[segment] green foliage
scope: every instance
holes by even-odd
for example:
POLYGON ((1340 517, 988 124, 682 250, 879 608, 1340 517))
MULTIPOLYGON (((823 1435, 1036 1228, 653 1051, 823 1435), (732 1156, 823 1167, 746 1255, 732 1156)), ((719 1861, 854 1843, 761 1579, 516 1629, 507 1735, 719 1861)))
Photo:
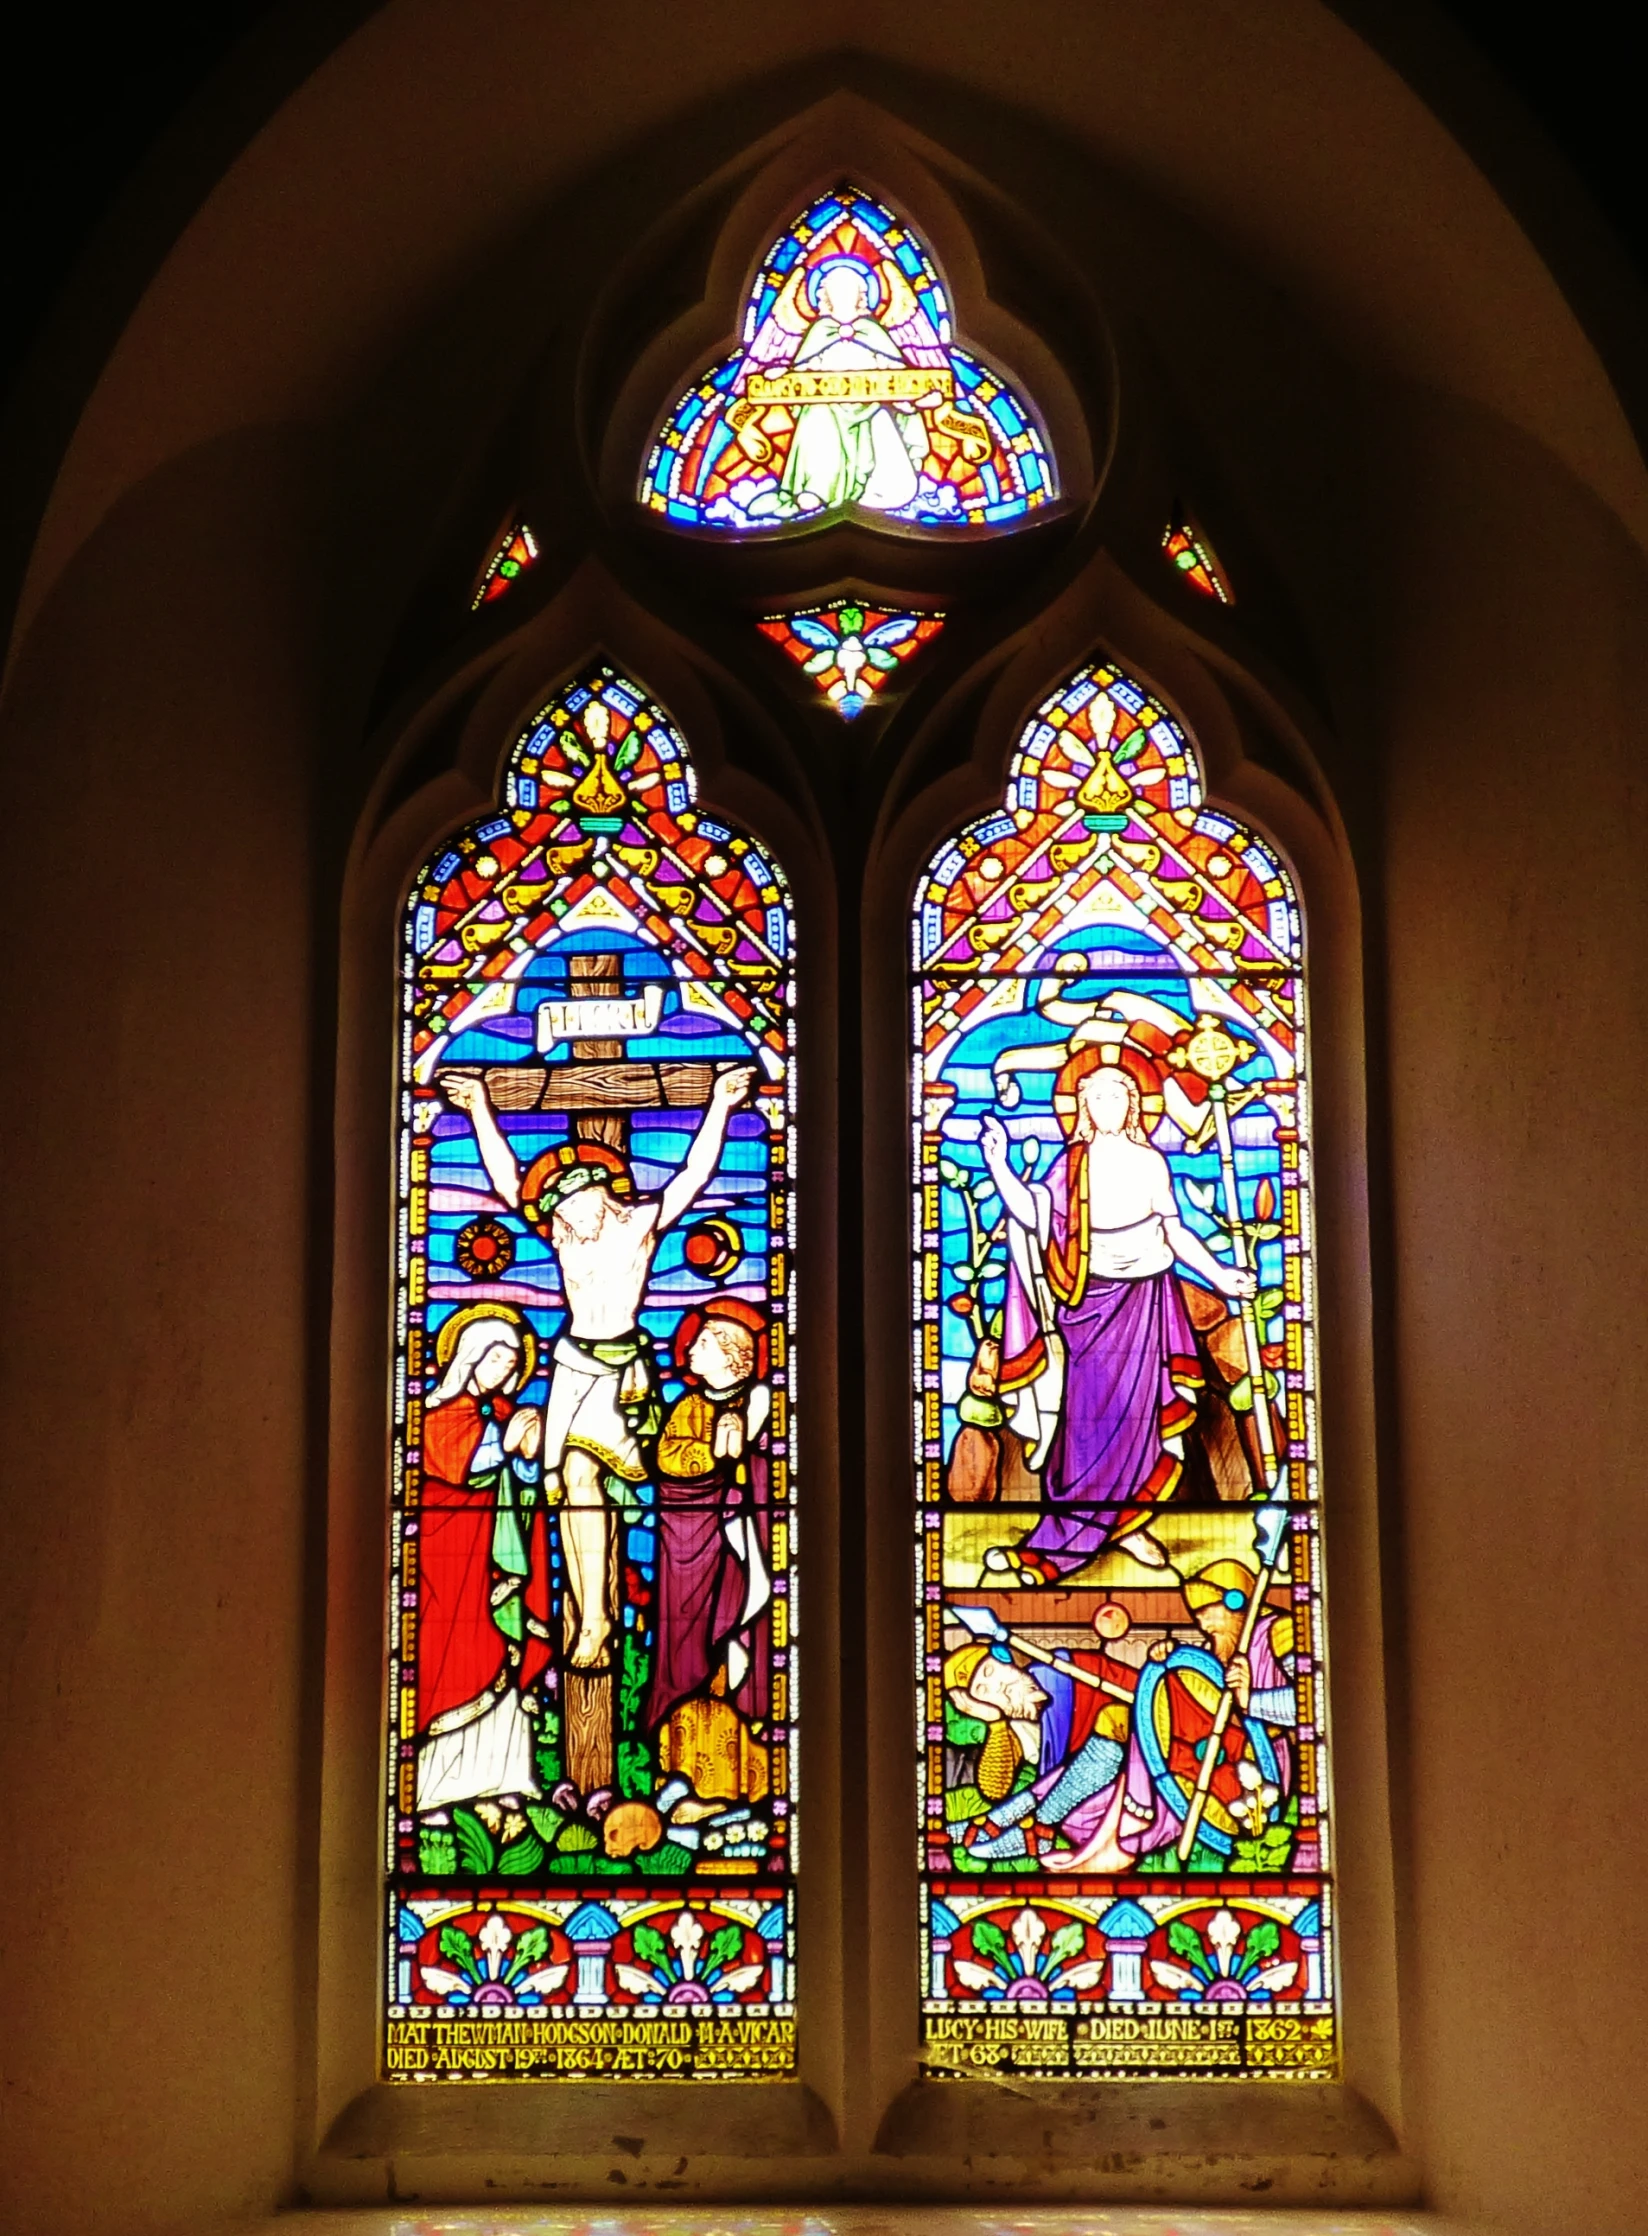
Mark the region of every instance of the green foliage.
POLYGON ((1284 1869, 1290 1860, 1294 1844, 1294 1833, 1285 1823, 1267 1826, 1257 1838, 1242 1838, 1237 1841, 1232 1860, 1234 1868, 1241 1871, 1260 1873, 1274 1873, 1284 1869))
POLYGON ((717 1930, 710 1942, 704 1966, 706 1972, 717 1967, 724 1967, 742 1952, 744 1938, 742 1928, 735 1924, 730 1923, 717 1930))
POLYGON ((539 1924, 528 1928, 519 1935, 515 1945, 514 1962, 524 1968, 537 1964, 547 1955, 550 1946, 548 1928, 539 1924))
POLYGON ((579 1824, 568 1823, 562 1829, 556 1844, 559 1853, 566 1856, 579 1856, 591 1854, 598 1848, 597 1836, 589 1827, 579 1824))
POLYGON ((809 675, 818 674, 835 665, 838 655, 834 647, 815 653, 803 663, 802 672, 809 675))
POLYGON ((642 1875, 664 1877, 677 1876, 690 1870, 694 1859, 692 1851, 679 1843, 665 1839, 658 1847, 647 1853, 639 1854, 632 1859, 642 1875))
POLYGON ((967 1784, 946 1791, 944 1798, 946 1820, 952 1823, 965 1822, 983 1815, 986 1808, 984 1798, 975 1785, 967 1784))
POLYGON ((631 1731, 639 1721, 641 1707, 649 1682, 648 1657, 640 1637, 635 1632, 626 1632, 623 1641, 622 1667, 620 1683, 619 1714, 622 1727, 631 1731))
MULTIPOLYGON (((1252 1411, 1254 1399, 1251 1377, 1244 1374, 1227 1392, 1227 1401, 1233 1410, 1240 1412, 1252 1411)), ((1266 1369, 1263 1376, 1266 1395, 1272 1399, 1279 1393, 1281 1385, 1278 1377, 1274 1371, 1266 1369)))
POLYGON ((1181 1869, 1187 1873, 1221 1874, 1229 1868, 1226 1858, 1198 1838, 1185 1865, 1180 1867, 1175 1844, 1139 1859, 1136 1868, 1141 1875, 1178 1875, 1181 1869))
POLYGON ((540 1712, 538 1737, 534 1752, 540 1784, 545 1792, 551 1792, 565 1775, 561 1745, 561 1722, 558 1712, 546 1707, 540 1712))
POLYGON ((515 1876, 527 1876, 536 1871, 545 1858, 546 1850, 544 1843, 529 1831, 519 1835, 501 1849, 496 1867, 500 1874, 515 1876))
POLYGON ((1200 1935, 1185 1921, 1181 1919, 1171 1922, 1168 1932, 1169 1948, 1203 1977, 1212 1977, 1212 1967, 1207 1957, 1200 1935))
POLYGON ((838 623, 844 637, 856 636, 863 631, 865 620, 864 610, 855 606, 847 605, 841 608, 837 617, 838 623))
POLYGON ((420 1827, 418 1839, 419 1866, 422 1872, 432 1875, 441 1875, 453 1872, 457 1869, 456 1841, 452 1833, 442 1828, 420 1827))
POLYGON ((460 1968, 470 1979, 478 1981, 481 1975, 474 1953, 474 1945, 469 1935, 455 1926, 447 1925, 441 1929, 439 1939, 440 1953, 460 1968))
POLYGON ((636 1956, 641 1962, 667 1969, 668 1946, 662 1933, 655 1927, 643 1922, 634 1928, 632 1942, 636 1956))
POLYGON ((1049 1955, 1053 1962, 1060 1963, 1079 1954, 1085 1945, 1085 1929, 1078 1921, 1069 1920, 1055 1932, 1049 1944, 1049 1955))
POLYGON ((1193 1205, 1205 1215, 1211 1218, 1217 1218, 1216 1193, 1213 1185, 1186 1177, 1182 1183, 1185 1194, 1193 1205))
POLYGON ((868 647, 868 658, 870 663, 882 670, 891 670, 898 664, 896 655, 879 647, 868 647))
POLYGON ((954 1160, 946 1156, 941 1156, 938 1161, 938 1170, 942 1181, 954 1189, 965 1189, 967 1185, 967 1176, 963 1168, 954 1160))
POLYGON ((497 1854, 496 1842, 483 1823, 469 1809, 455 1808, 453 1812, 453 1825, 461 1868, 467 1872, 485 1874, 493 1869, 497 1854))
POLYGON ((982 1720, 966 1715, 956 1708, 946 1698, 945 1711, 945 1737, 950 1744, 957 1747, 981 1745, 986 1737, 986 1726, 982 1720))
POLYGON ((1254 1925, 1247 1936, 1243 1952, 1244 1964, 1256 1964, 1276 1954, 1280 1947, 1280 1931, 1275 1921, 1260 1918, 1254 1925))
POLYGON ((1006 1967, 1008 1963, 1008 1945, 1001 1928, 991 1920, 974 1921, 971 1930, 972 1943, 976 1952, 990 1962, 1006 1967))
POLYGON ((553 1845, 564 1820, 560 1811, 546 1803, 527 1803, 525 1814, 536 1832, 548 1843, 553 1845))
POLYGON ((634 1738, 619 1739, 616 1751, 617 1784, 620 1795, 625 1798, 648 1799, 654 1790, 655 1775, 649 1751, 644 1741, 634 1738))

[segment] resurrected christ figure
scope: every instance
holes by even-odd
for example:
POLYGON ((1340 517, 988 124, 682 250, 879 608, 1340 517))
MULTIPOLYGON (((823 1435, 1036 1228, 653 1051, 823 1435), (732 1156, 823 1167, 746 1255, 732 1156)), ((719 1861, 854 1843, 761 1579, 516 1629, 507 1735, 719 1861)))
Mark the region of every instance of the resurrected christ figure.
POLYGON ((481 1078, 453 1073, 442 1082, 447 1099, 470 1119, 483 1164, 500 1199, 546 1231, 559 1265, 569 1317, 555 1347, 540 1440, 546 1500, 559 1506, 559 1531, 576 1624, 567 1661, 574 1671, 603 1666, 618 1617, 611 1599, 609 1552, 613 1505, 629 1510, 649 1469, 642 1442, 657 1429, 657 1393, 650 1348, 638 1318, 659 1239, 695 1202, 717 1169, 732 1112, 745 1100, 754 1082, 754 1067, 737 1065, 717 1073, 703 1121, 677 1173, 656 1197, 637 1196, 624 1159, 595 1143, 574 1143, 537 1160, 525 1177, 498 1124, 481 1078))
POLYGON ((1043 1469, 1043 1513, 1015 1556, 1023 1573, 1048 1581, 1070 1575, 1114 1545, 1154 1568, 1167 1558, 1148 1530, 1152 1511, 1178 1484, 1201 1375, 1194 1337, 1174 1268, 1179 1263, 1225 1297, 1243 1299, 1256 1290, 1253 1273, 1221 1262, 1180 1218, 1168 1162, 1144 1135, 1139 1088, 1123 1068, 1098 1064, 1092 1067, 1076 1079, 1070 1139, 1045 1184, 1028 1181, 1011 1167, 1006 1131, 994 1116, 984 1119, 981 1149, 1012 1229, 1000 1387, 1030 1393, 1041 1419, 1057 1414, 1043 1469))

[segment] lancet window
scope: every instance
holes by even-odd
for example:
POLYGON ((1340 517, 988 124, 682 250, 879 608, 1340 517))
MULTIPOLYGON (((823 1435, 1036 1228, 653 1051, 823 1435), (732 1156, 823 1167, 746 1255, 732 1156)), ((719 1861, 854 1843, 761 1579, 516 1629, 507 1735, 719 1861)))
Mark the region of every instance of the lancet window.
POLYGON ((602 666, 554 698, 519 736, 496 810, 445 843, 417 876, 405 911, 402 974, 387 1863, 386 2062, 390 2078, 773 2074, 793 2065, 794 1513, 792 1381, 793 919, 781 871, 749 838, 699 811, 688 749, 666 712, 632 681, 602 666), (503 2020, 504 2051, 477 2047, 476 2017, 503 2020))
POLYGON ((1331 2077, 1337 2062, 1323 1701, 1308 1084, 1301 917, 1288 872, 1264 840, 1206 802, 1195 749, 1163 707, 1116 665, 1086 667, 1041 704, 1021 735, 1001 808, 971 824, 934 859, 917 896, 912 955, 917 1584, 925 2065, 939 2075, 995 2068, 1046 2075, 1331 2077))

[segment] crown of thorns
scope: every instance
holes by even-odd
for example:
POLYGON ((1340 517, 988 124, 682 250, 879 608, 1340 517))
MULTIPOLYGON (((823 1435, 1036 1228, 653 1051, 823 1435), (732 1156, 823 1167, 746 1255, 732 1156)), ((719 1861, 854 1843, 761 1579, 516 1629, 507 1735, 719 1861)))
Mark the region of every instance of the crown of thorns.
POLYGON ((546 1226, 557 1205, 573 1192, 590 1185, 604 1185, 617 1197, 632 1197, 635 1185, 625 1160, 614 1151, 599 1144, 582 1142, 575 1144, 563 1144, 539 1157, 530 1167, 523 1182, 521 1212, 528 1222, 538 1227, 546 1226))

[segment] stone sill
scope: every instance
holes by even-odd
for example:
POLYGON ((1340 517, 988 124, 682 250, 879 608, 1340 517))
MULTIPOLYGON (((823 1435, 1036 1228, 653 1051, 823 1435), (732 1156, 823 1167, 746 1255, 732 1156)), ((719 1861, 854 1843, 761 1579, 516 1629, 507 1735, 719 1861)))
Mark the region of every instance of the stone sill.
POLYGON ((371 2206, 388 2198, 463 2208, 478 2196, 562 2203, 595 2198, 652 2216, 653 2200, 673 2215, 687 2198, 788 2200, 827 2208, 832 2231, 845 2200, 896 2200, 907 2209, 959 2198, 1148 2204, 1178 2201, 1207 2208, 1239 2204, 1401 2208, 1420 2193, 1419 2175, 1377 2112, 1351 2088, 1331 2084, 1035 2083, 968 2081, 911 2083, 890 2106, 872 2146, 841 2147, 829 2109, 802 2083, 718 2084, 710 2091, 680 2083, 494 2087, 373 2085, 339 2116, 304 2176, 304 2191, 319 2204, 371 2206))
MULTIPOLYGON (((1419 2211, 1191 2207, 1100 2206, 1077 2208, 1018 2207, 1012 2211, 1010 2236, 1496 2236, 1487 2224, 1419 2211)), ((626 2212, 603 2200, 600 2236, 1008 2236, 1000 2212, 952 2206, 879 2205, 714 2207, 648 2206, 626 2212)), ((531 2206, 421 2208, 406 2206, 345 2211, 313 2210, 289 2213, 255 2224, 257 2236, 571 2236, 590 2216, 531 2206)), ((250 2236, 246 2222, 236 2224, 238 2236, 250 2236)))

